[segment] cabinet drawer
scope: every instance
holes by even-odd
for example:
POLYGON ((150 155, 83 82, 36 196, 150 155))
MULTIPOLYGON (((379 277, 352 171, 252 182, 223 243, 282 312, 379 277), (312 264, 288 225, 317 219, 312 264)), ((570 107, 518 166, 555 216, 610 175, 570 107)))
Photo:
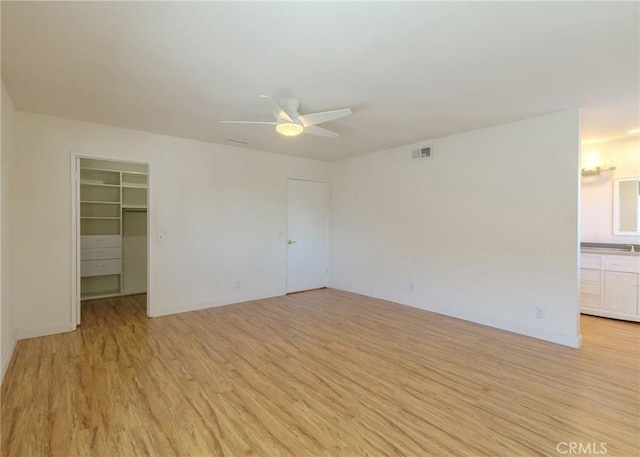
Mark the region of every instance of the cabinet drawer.
POLYGON ((601 295, 597 295, 588 293, 580 293, 580 303, 581 307, 594 308, 601 308, 601 295))
POLYGON ((98 236, 90 235, 92 236, 86 235, 88 236, 81 236, 81 249, 93 248, 120 247, 122 244, 120 235, 96 235, 98 236))
POLYGON ((605 256, 604 259, 604 264, 605 270, 612 271, 626 272, 633 273, 640 273, 640 257, 612 256, 605 256))
POLYGON ((580 273, 581 275, 581 281, 594 282, 600 283, 601 281, 601 271, 599 270, 587 269, 581 269, 580 273))
POLYGON ((121 274, 121 259, 110 259, 108 260, 89 260, 81 261, 81 277, 98 276, 116 274, 121 274))
POLYGON ((580 293, 595 294, 600 295, 601 293, 601 287, 600 283, 582 282, 581 281, 580 288, 580 293))
POLYGON ((590 254, 581 254, 580 259, 580 268, 596 269, 600 269, 602 264, 600 255, 590 254))
POLYGON ((120 259, 122 256, 122 247, 109 247, 107 248, 95 248, 81 249, 81 260, 88 260, 111 259, 120 259))

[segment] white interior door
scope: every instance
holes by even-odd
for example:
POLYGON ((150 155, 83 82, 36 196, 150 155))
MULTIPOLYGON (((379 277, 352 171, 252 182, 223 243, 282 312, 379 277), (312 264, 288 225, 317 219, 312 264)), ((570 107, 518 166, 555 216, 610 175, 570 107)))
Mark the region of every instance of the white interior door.
POLYGON ((327 184, 322 182, 288 179, 287 190, 287 293, 327 287, 328 267, 328 213, 327 184))

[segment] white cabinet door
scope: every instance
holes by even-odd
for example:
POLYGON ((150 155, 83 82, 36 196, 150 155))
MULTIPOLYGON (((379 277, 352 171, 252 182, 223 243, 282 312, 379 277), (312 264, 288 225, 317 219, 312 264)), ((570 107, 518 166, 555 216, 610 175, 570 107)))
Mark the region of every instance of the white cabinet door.
POLYGON ((605 294, 604 309, 621 313, 630 314, 637 314, 638 294, 638 274, 634 273, 623 272, 605 271, 605 294))

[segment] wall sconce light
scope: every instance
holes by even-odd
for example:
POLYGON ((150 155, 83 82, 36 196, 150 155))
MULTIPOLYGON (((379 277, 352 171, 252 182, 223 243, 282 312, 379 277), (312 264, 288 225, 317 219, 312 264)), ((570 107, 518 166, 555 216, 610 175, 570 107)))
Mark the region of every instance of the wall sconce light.
POLYGON ((593 168, 582 168, 581 172, 582 176, 592 176, 599 175, 601 172, 606 171, 612 171, 616 170, 616 167, 612 167, 604 168, 597 166, 593 168))
POLYGON ((601 166, 600 161, 596 153, 591 153, 586 156, 583 168, 582 167, 581 172, 582 176, 594 176, 599 174, 604 171, 613 171, 617 168, 611 164, 608 160, 606 166, 601 166))

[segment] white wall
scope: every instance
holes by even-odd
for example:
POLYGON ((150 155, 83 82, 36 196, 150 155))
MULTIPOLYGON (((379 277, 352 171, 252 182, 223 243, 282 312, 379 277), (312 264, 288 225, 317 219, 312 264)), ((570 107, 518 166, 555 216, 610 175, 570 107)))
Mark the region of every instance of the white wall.
POLYGON ((582 148, 582 163, 595 159, 604 166, 611 165, 617 168, 611 172, 603 172, 599 175, 582 177, 581 184, 581 241, 586 242, 621 243, 621 244, 640 243, 640 236, 627 236, 613 235, 613 179, 636 177, 640 176, 640 137, 636 136, 625 139, 586 146, 582 148))
POLYGON ((571 345, 578 345, 577 286, 579 123, 577 111, 569 111, 431 141, 436 156, 428 161, 409 161, 410 146, 378 152, 332 164, 20 112, 15 113, 16 148, 9 190, 12 196, 9 220, 13 238, 8 254, 14 261, 5 276, 13 283, 8 300, 16 310, 16 324, 23 337, 67 328, 71 323, 71 194, 70 151, 119 160, 137 160, 150 162, 151 261, 150 266, 152 301, 156 315, 282 294, 285 290, 286 177, 327 180, 331 168, 332 216, 330 285, 571 345), (535 306, 545 307, 546 319, 535 319, 535 306), (161 232, 167 240, 159 244, 155 234, 161 232))
POLYGON ((154 315, 158 315, 276 295, 285 294, 286 177, 298 177, 322 180, 328 179, 328 163, 68 120, 16 111, 16 120, 19 155, 12 167, 12 194, 14 201, 11 217, 13 266, 11 274, 14 285, 12 298, 16 305, 19 336, 23 337, 65 330, 71 323, 71 191, 70 152, 109 158, 149 162, 150 184, 149 188, 151 244, 150 289, 154 315), (159 231, 166 240, 161 243, 156 239, 159 231))
POLYGON ((411 145, 331 163, 331 286, 393 301, 573 346, 579 345, 578 276, 579 112, 572 110, 475 131, 427 142, 434 146, 434 158, 420 161, 410 161, 411 145), (544 307, 545 319, 536 319, 536 306, 544 307))
POLYGON ((12 301, 10 296, 11 286, 9 273, 10 265, 10 256, 11 234, 9 225, 10 195, 9 183, 10 175, 10 164, 12 159, 14 146, 13 138, 14 124, 14 110, 12 101, 2 81, 1 94, 1 141, 0 164, 0 203, 1 207, 0 216, 0 333, 0 383, 3 378, 12 356, 16 340, 16 329, 12 301))

